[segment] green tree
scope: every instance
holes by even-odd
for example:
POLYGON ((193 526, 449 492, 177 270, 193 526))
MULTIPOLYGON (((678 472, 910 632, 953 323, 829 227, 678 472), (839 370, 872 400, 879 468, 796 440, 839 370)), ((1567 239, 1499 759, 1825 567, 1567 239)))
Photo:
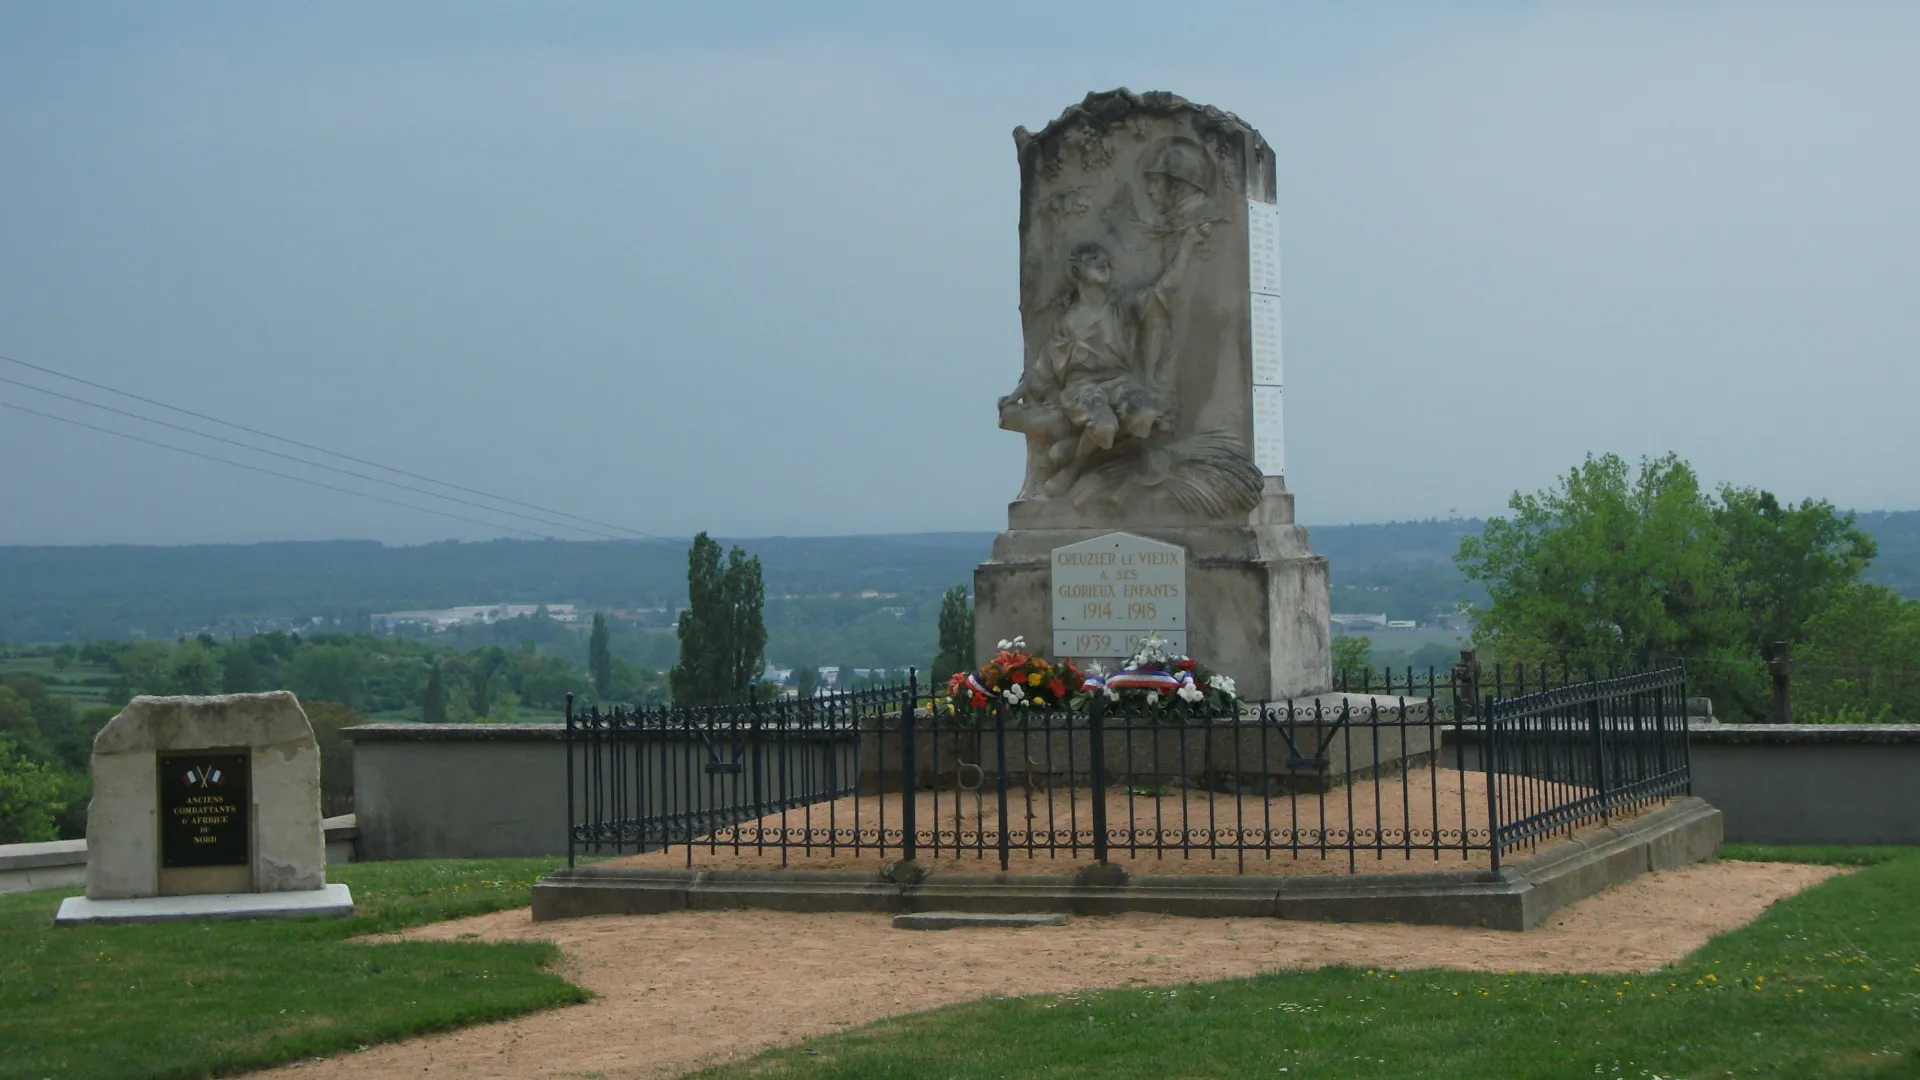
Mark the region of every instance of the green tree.
POLYGON ((1794 653, 1792 692, 1795 721, 1837 723, 1920 723, 1920 601, 1906 600, 1888 588, 1870 585, 1853 585, 1840 589, 1825 608, 1807 619, 1804 642, 1794 653))
POLYGON ((167 642, 155 640, 143 640, 130 643, 113 652, 110 663, 114 670, 124 676, 130 690, 135 694, 164 695, 173 692, 171 675, 174 647, 167 642))
POLYGON ((32 740, 37 738, 38 729, 31 702, 10 682, 0 684, 0 739, 32 740))
POLYGON ((48 842, 57 838, 55 818, 65 808, 60 779, 55 773, 18 752, 11 742, 0 739, 0 844, 48 842))
POLYGON ((730 550, 725 582, 725 596, 730 613, 728 690, 728 700, 741 700, 740 691, 746 690, 759 678, 765 667, 765 649, 767 634, 764 623, 764 588, 760 560, 756 557, 749 557, 737 546, 730 550))
POLYGON ((1336 634, 1332 639, 1332 668, 1337 681, 1343 672, 1350 672, 1354 678, 1360 677, 1361 673, 1370 669, 1372 661, 1372 641, 1367 635, 1354 635, 1336 634))
POLYGON ((595 612, 589 642, 589 670, 595 694, 603 702, 612 701, 613 668, 608 629, 603 613, 595 612))
POLYGON ((1761 656, 1772 642, 1798 642, 1809 619, 1828 606, 1843 589, 1856 583, 1878 551, 1874 538, 1855 527, 1854 514, 1838 512, 1828 501, 1808 499, 1797 505, 1780 503, 1770 491, 1723 486, 1715 517, 1725 537, 1738 606, 1749 622, 1747 639, 1752 652, 1761 656))
POLYGON ((352 742, 341 735, 343 729, 366 723, 366 718, 348 707, 329 701, 302 702, 302 708, 312 726, 321 757, 321 795, 323 816, 334 816, 353 812, 353 783, 352 742))
POLYGON ((109 721, 118 713, 119 709, 112 706, 93 706, 78 713, 60 736, 52 740, 51 748, 55 762, 67 771, 84 774, 89 771, 93 740, 109 721))
POLYGON ((491 646, 479 651, 469 669, 469 688, 471 708, 476 718, 487 718, 491 716, 495 697, 503 688, 502 670, 507 662, 505 651, 496 646, 491 646))
POLYGON ((447 722, 447 711, 446 690, 440 663, 436 661, 429 663, 429 671, 422 701, 422 720, 426 723, 438 724, 447 722))
POLYGON ((366 665, 366 653, 356 646, 344 644, 307 645, 297 651, 288 670, 288 686, 302 700, 320 700, 336 702, 351 708, 359 702, 361 678, 366 665))
POLYGON ((220 681, 224 690, 229 693, 250 693, 262 689, 259 666, 256 662, 250 644, 235 643, 227 648, 222 659, 220 681))
POLYGON ((703 532, 696 537, 688 555, 688 608, 681 613, 677 626, 679 660, 668 674, 674 702, 680 705, 716 704, 746 700, 753 680, 763 668, 766 639, 763 584, 759 560, 734 546, 723 563, 719 545, 703 532))
POLYGON ((943 596, 938 617, 938 653, 929 673, 930 685, 943 686, 954 673, 973 670, 976 662, 974 616, 965 585, 955 585, 947 590, 943 596))
POLYGON ((795 676, 796 696, 804 701, 812 698, 818 693, 818 673, 811 665, 801 665, 796 670, 795 676))
POLYGON ((213 693, 220 685, 221 669, 207 648, 197 643, 178 648, 171 670, 171 681, 178 693, 189 695, 204 695, 213 693))
POLYGON ((631 662, 617 654, 614 658, 613 693, 612 700, 642 706, 654 706, 666 704, 670 697, 668 682, 657 670, 631 662))
POLYGON ((1552 488, 1510 498, 1511 518, 1491 518, 1480 536, 1464 538, 1455 561, 1469 578, 1486 585, 1491 605, 1475 612, 1475 639, 1505 660, 1524 662, 1554 656, 1574 665, 1598 668, 1646 666, 1679 656, 1738 664, 1743 660, 1743 626, 1723 531, 1692 469, 1672 454, 1642 462, 1636 474, 1619 456, 1590 456, 1552 488))

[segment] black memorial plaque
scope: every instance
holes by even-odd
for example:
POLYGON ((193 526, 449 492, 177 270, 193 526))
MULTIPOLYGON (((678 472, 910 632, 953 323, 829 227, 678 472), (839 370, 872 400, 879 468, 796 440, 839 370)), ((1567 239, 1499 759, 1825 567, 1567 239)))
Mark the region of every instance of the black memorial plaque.
POLYGON ((158 759, 160 804, 161 864, 163 868, 247 865, 249 861, 249 756, 243 753, 161 755, 158 759))

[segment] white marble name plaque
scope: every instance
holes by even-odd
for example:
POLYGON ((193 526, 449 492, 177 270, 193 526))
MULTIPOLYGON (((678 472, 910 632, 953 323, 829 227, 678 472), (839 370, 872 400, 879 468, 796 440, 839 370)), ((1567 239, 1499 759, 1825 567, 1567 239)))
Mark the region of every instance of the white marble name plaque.
POLYGON ((1254 385, 1252 389, 1252 402, 1254 437, 1254 461, 1264 476, 1284 476, 1284 441, 1282 435, 1282 389, 1277 386, 1254 385))
POLYGON ((1282 380, 1280 301, 1277 296, 1255 293, 1251 297, 1250 311, 1252 338, 1252 383, 1256 385, 1281 386, 1282 380))
POLYGON ((1053 655, 1060 657, 1117 659, 1132 656, 1146 639, 1157 634, 1174 652, 1187 652, 1185 551, 1183 547, 1124 533, 1114 533, 1055 549, 1051 553, 1051 599, 1053 655))
POLYGON ((1277 205, 1254 199, 1248 199, 1248 225, 1250 284, 1250 291, 1277 296, 1280 292, 1279 263, 1279 230, 1277 205))
POLYGON ((1279 276, 1279 237, 1277 205, 1249 198, 1248 207, 1249 275, 1250 286, 1252 421, 1255 462, 1265 476, 1284 475, 1284 447, 1281 396, 1283 377, 1279 276))

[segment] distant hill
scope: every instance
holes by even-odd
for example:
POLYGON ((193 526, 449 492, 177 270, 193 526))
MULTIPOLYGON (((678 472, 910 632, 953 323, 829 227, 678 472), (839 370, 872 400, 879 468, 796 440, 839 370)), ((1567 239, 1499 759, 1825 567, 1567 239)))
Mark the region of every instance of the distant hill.
MULTIPOLYGON (((188 630, 224 627, 239 632, 262 620, 323 618, 354 629, 374 612, 509 602, 569 602, 605 609, 675 606, 684 601, 685 542, 498 541, 390 547, 372 541, 290 542, 244 545, 49 547, 0 547, 0 641, 26 643, 140 636, 175 636, 188 630)), ((768 596, 813 598, 768 618, 786 634, 802 636, 819 621, 851 618, 825 599, 837 593, 849 603, 864 589, 895 596, 863 602, 861 619, 880 611, 916 643, 929 640, 939 594, 950 585, 970 582, 973 569, 989 552, 993 533, 969 532, 800 538, 780 537, 733 540, 762 559, 768 596)), ((1481 530, 1477 518, 1311 527, 1312 547, 1330 560, 1336 611, 1384 611, 1392 617, 1423 620, 1481 595, 1451 564, 1461 538, 1481 530)), ((1868 577, 1920 598, 1920 512, 1860 513, 1859 522, 1882 546, 1868 577)))
MULTIPOLYGON (((372 541, 290 542, 243 545, 52 547, 0 547, 0 641, 29 642, 174 635, 183 630, 271 619, 324 617, 352 628, 374 612, 508 602, 575 602, 602 609, 672 606, 685 601, 686 543, 678 542, 497 541, 390 547, 372 541)), ((968 580, 991 543, 991 533, 817 538, 769 538, 735 541, 762 557, 768 595, 925 591, 968 580)))
POLYGON ((1868 580, 1893 588, 1909 598, 1920 599, 1920 511, 1900 512, 1866 512, 1857 514, 1857 525, 1874 536, 1879 546, 1878 556, 1865 575, 1868 580))

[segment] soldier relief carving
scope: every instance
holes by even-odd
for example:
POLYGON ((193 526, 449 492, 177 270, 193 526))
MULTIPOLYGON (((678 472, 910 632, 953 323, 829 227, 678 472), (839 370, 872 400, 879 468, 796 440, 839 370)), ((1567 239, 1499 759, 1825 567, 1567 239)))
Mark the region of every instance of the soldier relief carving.
POLYGON ((999 426, 1028 436, 1028 466, 1020 500, 1066 502, 1076 509, 1230 520, 1259 504, 1263 480, 1250 455, 1244 371, 1245 240, 1243 168, 1219 130, 1239 121, 1174 97, 1117 92, 1091 96, 1037 135, 1015 131, 1023 164, 1022 315, 1027 345, 1022 374, 1011 392, 999 400, 999 426))

